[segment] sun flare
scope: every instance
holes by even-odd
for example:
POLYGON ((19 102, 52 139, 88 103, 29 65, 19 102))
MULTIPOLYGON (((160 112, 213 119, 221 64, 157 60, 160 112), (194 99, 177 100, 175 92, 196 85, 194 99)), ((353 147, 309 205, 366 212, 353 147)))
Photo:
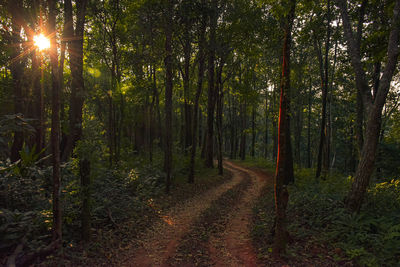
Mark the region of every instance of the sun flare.
POLYGON ((41 34, 34 36, 34 42, 35 46, 37 46, 39 50, 43 50, 48 48, 50 47, 50 43, 49 39, 42 34, 41 34))

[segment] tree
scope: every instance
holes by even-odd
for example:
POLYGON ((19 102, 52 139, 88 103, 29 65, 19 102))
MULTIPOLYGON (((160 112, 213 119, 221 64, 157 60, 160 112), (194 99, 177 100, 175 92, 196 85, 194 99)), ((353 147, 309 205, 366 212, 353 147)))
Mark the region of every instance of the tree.
POLYGON ((208 169, 213 167, 214 145, 214 119, 216 99, 215 80, 215 58, 216 36, 216 32, 218 16, 218 0, 212 0, 211 3, 209 19, 210 23, 210 30, 208 48, 208 86, 207 119, 206 148, 205 161, 205 165, 208 169))
POLYGON ((172 95, 173 85, 172 54, 172 37, 173 31, 172 27, 173 19, 173 10, 174 5, 173 0, 168 0, 167 2, 165 18, 166 19, 165 34, 165 52, 166 54, 164 62, 166 70, 166 77, 165 100, 165 155, 164 166, 166 173, 166 192, 169 193, 170 189, 171 178, 172 162, 172 95))
POLYGON ((385 68, 381 77, 376 95, 372 98, 371 88, 369 87, 365 72, 362 64, 360 50, 357 46, 357 42, 352 29, 352 22, 348 13, 347 4, 345 0, 337 0, 336 2, 341 12, 345 36, 347 43, 348 52, 355 75, 357 90, 361 95, 365 113, 367 117, 365 136, 365 140, 363 144, 359 163, 355 175, 352 187, 346 199, 346 205, 349 210, 354 211, 359 211, 371 176, 373 171, 381 125, 382 111, 384 105, 390 88, 390 84, 397 64, 399 51, 399 33, 400 29, 399 25, 400 21, 400 0, 395 1, 387 49, 387 58, 385 64, 385 68))
MULTIPOLYGON (((22 83, 24 66, 21 57, 21 33, 22 29, 21 22, 23 19, 21 15, 22 9, 22 3, 19 1, 8 1, 8 9, 11 16, 12 29, 11 38, 11 72, 13 84, 14 98, 14 114, 23 114, 23 98, 22 83)), ((11 149, 11 153, 10 157, 12 162, 17 161, 20 157, 19 152, 22 148, 24 140, 23 133, 19 131, 15 131, 12 145, 11 149)))
POLYGON ((51 144, 52 156, 53 178, 53 239, 58 241, 61 245, 62 237, 62 219, 60 197, 61 178, 60 167, 60 119, 59 115, 60 107, 60 97, 58 76, 58 58, 56 36, 56 0, 48 0, 49 15, 48 22, 48 29, 51 34, 50 41, 50 57, 52 85, 52 105, 51 128, 51 144))
POLYGON ((65 38, 68 43, 68 51, 72 78, 71 85, 70 108, 70 112, 69 116, 70 122, 70 132, 67 138, 66 146, 63 152, 62 159, 64 162, 70 156, 77 141, 81 139, 82 133, 82 111, 85 93, 84 87, 83 70, 83 40, 87 0, 77 1, 76 23, 73 22, 73 10, 71 0, 64 0, 65 12, 65 38), (76 25, 74 30, 74 24, 76 25))
POLYGON ((291 38, 291 31, 295 12, 296 0, 291 0, 287 2, 289 10, 288 14, 284 18, 283 32, 284 36, 283 43, 283 57, 282 68, 281 89, 279 115, 278 144, 278 153, 275 180, 275 232, 273 252, 275 256, 279 257, 281 253, 285 251, 286 245, 288 241, 289 235, 286 228, 286 209, 288 202, 289 194, 286 186, 294 180, 293 173, 293 163, 290 136, 290 99, 289 95, 290 89, 290 60, 291 38))
POLYGON ((197 142, 198 115, 199 111, 199 102, 202 91, 203 85, 203 81, 205 66, 205 34, 207 23, 207 15, 205 11, 206 5, 205 0, 201 0, 201 10, 202 10, 201 14, 199 34, 199 41, 198 60, 199 64, 198 68, 197 87, 194 102, 193 122, 192 139, 192 144, 190 157, 190 161, 188 182, 193 184, 194 180, 194 170, 197 142))

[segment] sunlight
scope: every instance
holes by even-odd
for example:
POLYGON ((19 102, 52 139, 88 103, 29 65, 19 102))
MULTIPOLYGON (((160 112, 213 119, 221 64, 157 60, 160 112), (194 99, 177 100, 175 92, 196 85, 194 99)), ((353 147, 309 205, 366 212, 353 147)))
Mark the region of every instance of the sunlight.
POLYGON ((168 216, 162 216, 163 221, 169 225, 171 226, 174 225, 174 221, 168 216))
POLYGON ((42 34, 41 34, 34 36, 34 42, 35 46, 37 46, 39 50, 43 50, 48 48, 50 47, 50 43, 49 39, 42 34))

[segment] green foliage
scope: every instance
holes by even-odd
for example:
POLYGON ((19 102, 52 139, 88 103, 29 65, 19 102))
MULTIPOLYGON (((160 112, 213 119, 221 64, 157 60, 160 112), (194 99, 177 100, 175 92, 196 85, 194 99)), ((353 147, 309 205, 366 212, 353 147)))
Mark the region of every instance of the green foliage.
POLYGON ((8 147, 12 137, 12 133, 16 132, 20 132, 25 133, 28 135, 32 135, 36 130, 29 124, 34 120, 24 118, 23 114, 12 114, 10 115, 3 115, 0 121, 0 157, 4 157, 8 156, 8 152, 9 148, 8 147))
POLYGON ((290 189, 290 201, 288 209, 288 216, 292 218, 289 230, 302 238, 314 238, 319 242, 328 243, 332 248, 340 248, 345 252, 345 257, 353 260, 362 266, 393 266, 399 262, 400 253, 398 249, 400 242, 399 224, 400 218, 400 188, 398 180, 374 185, 368 192, 366 203, 359 214, 351 214, 344 207, 343 199, 348 189, 350 180, 340 175, 331 175, 324 181, 316 182, 311 170, 299 170, 296 176, 296 183, 290 189))

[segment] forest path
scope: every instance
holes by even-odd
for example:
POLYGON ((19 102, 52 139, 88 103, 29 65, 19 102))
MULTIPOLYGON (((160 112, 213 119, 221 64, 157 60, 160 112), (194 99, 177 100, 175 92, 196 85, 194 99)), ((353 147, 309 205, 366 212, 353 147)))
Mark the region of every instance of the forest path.
POLYGON ((209 245, 210 256, 214 266, 257 266, 257 254, 251 242, 250 230, 252 215, 252 209, 254 201, 260 196, 263 187, 267 184, 273 185, 273 177, 264 173, 264 172, 244 168, 230 162, 225 161, 225 166, 237 169, 246 173, 251 177, 252 183, 245 193, 235 211, 230 214, 229 223, 224 232, 216 234, 210 238, 209 245))
POLYGON ((205 210, 210 206, 211 202, 219 198, 222 194, 241 182, 243 176, 234 174, 238 171, 226 164, 225 168, 233 173, 232 179, 223 184, 218 186, 177 205, 162 215, 163 221, 152 226, 137 238, 140 242, 140 246, 121 262, 120 266, 163 266, 168 258, 175 252, 181 238, 189 229, 195 219, 205 210))

